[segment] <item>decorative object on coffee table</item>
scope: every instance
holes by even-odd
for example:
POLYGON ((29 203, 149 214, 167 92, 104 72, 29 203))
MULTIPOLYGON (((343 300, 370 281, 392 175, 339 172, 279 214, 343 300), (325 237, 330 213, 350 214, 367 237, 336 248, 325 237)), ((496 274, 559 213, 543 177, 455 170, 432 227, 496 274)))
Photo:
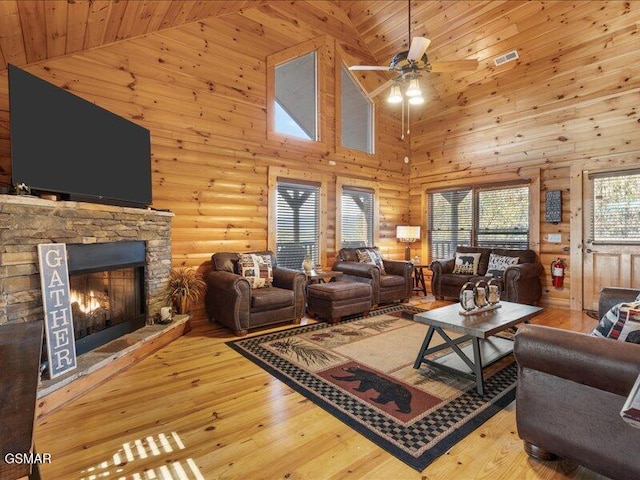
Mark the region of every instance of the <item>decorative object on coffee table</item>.
POLYGON ((206 284, 200 274, 194 269, 186 267, 179 267, 171 269, 167 291, 167 299, 173 306, 174 311, 180 314, 188 314, 192 305, 206 292, 206 284))

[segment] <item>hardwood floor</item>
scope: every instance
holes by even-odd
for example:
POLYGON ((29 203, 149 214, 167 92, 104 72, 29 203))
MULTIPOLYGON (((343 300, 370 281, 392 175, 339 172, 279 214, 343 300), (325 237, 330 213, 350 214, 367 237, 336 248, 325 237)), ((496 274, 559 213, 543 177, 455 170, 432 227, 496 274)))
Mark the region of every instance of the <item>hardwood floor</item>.
MULTIPOLYGON (((52 462, 42 466, 41 473, 44 480, 89 479, 325 479, 329 478, 378 479, 473 480, 556 479, 592 480, 605 478, 566 461, 544 462, 530 460, 523 450, 515 426, 515 402, 496 415, 421 472, 416 472, 225 345, 233 336, 228 330, 212 325, 196 325, 193 330, 80 398, 70 402, 37 423, 35 436, 38 453, 51 453, 52 462)), ((588 332, 596 321, 580 312, 549 308, 531 322, 588 332)), ((437 303, 414 299, 414 304, 435 307, 437 303)))

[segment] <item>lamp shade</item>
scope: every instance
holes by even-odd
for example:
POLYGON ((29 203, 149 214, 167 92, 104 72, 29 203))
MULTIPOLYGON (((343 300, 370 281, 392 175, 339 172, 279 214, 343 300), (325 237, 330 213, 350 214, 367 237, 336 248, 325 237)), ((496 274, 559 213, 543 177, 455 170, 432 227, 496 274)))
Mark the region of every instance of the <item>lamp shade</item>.
POLYGON ((404 242, 412 242, 420 239, 420 226, 397 226, 396 235, 397 239, 404 242))
POLYGON ((402 94, 400 88, 397 84, 393 84, 391 88, 387 99, 388 103, 394 104, 402 102, 403 100, 402 94))
POLYGON ((408 101, 411 105, 419 105, 423 103, 424 103, 424 98, 420 95, 418 96, 414 96, 409 98, 408 101))
POLYGON ((414 77, 410 79, 408 86, 405 93, 407 97, 412 97, 419 96, 421 95, 421 91, 418 79, 417 77, 414 77))

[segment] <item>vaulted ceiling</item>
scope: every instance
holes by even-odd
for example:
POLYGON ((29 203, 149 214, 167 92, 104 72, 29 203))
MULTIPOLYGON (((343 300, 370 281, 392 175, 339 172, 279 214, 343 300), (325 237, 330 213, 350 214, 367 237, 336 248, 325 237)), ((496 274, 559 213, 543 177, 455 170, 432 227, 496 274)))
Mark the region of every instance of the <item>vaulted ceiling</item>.
MULTIPOLYGON (((277 19, 295 19, 294 25, 310 25, 314 31, 323 31, 349 44, 355 62, 387 65, 393 55, 408 48, 410 36, 427 36, 432 42, 427 52, 431 61, 478 59, 479 65, 475 71, 428 74, 427 87, 431 96, 441 101, 423 110, 429 116, 428 108, 445 109, 465 105, 465 93, 470 85, 485 85, 482 95, 500 94, 516 75, 522 81, 536 65, 562 64, 564 72, 598 66, 599 72, 607 69, 606 61, 611 51, 617 58, 629 49, 617 53, 619 38, 634 38, 640 24, 640 8, 628 1, 582 1, 420 0, 307 0, 281 1, 221 0, 1 0, 0 5, 0 72, 10 63, 22 66, 199 21, 209 17, 224 17, 227 28, 221 35, 242 35, 246 32, 269 39, 270 47, 277 47, 279 39, 295 40, 298 33, 289 23, 277 19), (496 67, 493 59, 514 50, 518 52, 519 60, 496 67)), ((357 72, 366 88, 371 90, 393 77, 390 72, 357 72)))
MULTIPOLYGON (((568 54, 576 44, 576 23, 581 34, 579 40, 581 44, 601 38, 623 16, 631 10, 628 2, 614 2, 558 1, 547 2, 507 1, 406 1, 342 0, 278 2, 243 0, 1 0, 0 5, 0 71, 9 63, 22 66, 52 58, 66 55, 215 16, 219 17, 252 9, 275 9, 286 15, 295 16, 299 23, 324 23, 334 30, 329 32, 339 39, 341 35, 358 35, 371 60, 384 65, 398 52, 407 49, 409 38, 409 5, 411 5, 411 36, 427 36, 433 41, 428 51, 430 61, 477 59, 480 63, 477 71, 451 74, 431 74, 431 82, 439 97, 457 94, 471 83, 482 82, 509 71, 515 64, 495 68, 493 57, 518 49, 521 63, 568 54), (547 23, 547 28, 539 28, 541 23, 547 23)), ((362 76, 375 76, 391 78, 389 73, 361 73, 362 76)), ((247 24, 235 26, 240 32, 247 24)))

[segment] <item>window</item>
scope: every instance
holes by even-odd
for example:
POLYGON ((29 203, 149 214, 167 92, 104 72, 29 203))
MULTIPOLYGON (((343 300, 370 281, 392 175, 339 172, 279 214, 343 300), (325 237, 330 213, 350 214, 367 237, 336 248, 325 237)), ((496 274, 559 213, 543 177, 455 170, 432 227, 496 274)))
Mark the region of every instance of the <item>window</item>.
POLYGON ((320 226, 319 222, 320 212, 320 186, 316 184, 299 183, 280 179, 277 184, 276 237, 276 250, 278 265, 283 267, 301 270, 304 258, 309 255, 312 259, 314 265, 320 263, 319 252, 320 226))
POLYGON ((598 174, 592 174, 588 177, 593 181, 593 195, 591 237, 593 243, 616 243, 620 244, 633 243, 640 243, 640 171, 634 170, 625 172, 613 172, 598 174))
POLYGON ((343 147, 359 150, 368 153, 373 153, 373 103, 365 94, 344 65, 341 65, 341 143, 343 147))
POLYGON ((286 62, 275 66, 275 131, 281 133, 295 136, 312 140, 317 140, 317 81, 316 52, 313 51, 286 62))
POLYGON ((276 142, 286 141, 299 146, 308 146, 310 141, 321 143, 326 135, 327 127, 327 97, 334 98, 333 91, 330 96, 327 75, 327 66, 331 62, 326 36, 319 36, 268 56, 266 60, 266 81, 267 137, 276 142))
POLYGON ((429 195, 429 222, 431 254, 431 259, 444 259, 453 258, 457 246, 461 245, 498 248, 529 248, 529 185, 514 185, 509 186, 480 187, 449 191, 434 192, 429 195))
POLYGON ((341 225, 342 237, 341 248, 351 248, 369 246, 374 246, 374 199, 375 195, 373 190, 350 186, 343 186, 341 200, 341 225))

